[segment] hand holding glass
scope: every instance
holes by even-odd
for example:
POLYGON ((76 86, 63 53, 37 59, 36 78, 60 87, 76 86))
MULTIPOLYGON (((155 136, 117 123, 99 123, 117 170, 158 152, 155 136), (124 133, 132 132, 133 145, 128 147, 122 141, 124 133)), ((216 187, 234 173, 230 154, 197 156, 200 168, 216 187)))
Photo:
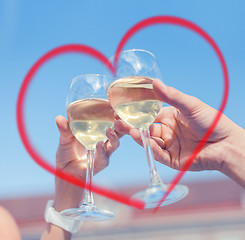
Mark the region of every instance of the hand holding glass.
MULTIPOLYGON (((118 62, 116 72, 116 76, 112 76, 109 72, 106 75, 106 80, 108 83, 107 97, 117 115, 126 123, 132 127, 139 129, 147 158, 150 172, 150 183, 147 189, 135 194, 133 198, 145 201, 145 208, 155 208, 165 194, 169 185, 165 185, 160 178, 157 171, 153 154, 150 144, 150 138, 149 127, 154 121, 162 106, 162 102, 159 100, 157 95, 154 91, 152 83, 155 78, 162 79, 160 69, 153 54, 144 50, 133 50, 122 51, 118 57, 118 62)), ((177 185, 161 205, 162 206, 170 204, 184 198, 188 192, 188 187, 181 185, 177 185)), ((115 56, 112 59, 113 62, 115 56)))
POLYGON ((96 146, 99 141, 107 141, 106 130, 109 128, 113 128, 114 124, 114 112, 106 98, 106 92, 103 75, 94 74, 80 75, 72 80, 67 99, 67 114, 70 127, 73 134, 82 145, 86 148, 87 154, 87 163, 86 184, 89 188, 85 190, 82 205, 78 208, 68 209, 61 212, 62 215, 68 218, 85 221, 96 221, 109 219, 115 216, 110 211, 100 210, 95 206, 92 192, 91 191, 94 163, 94 159, 96 146))

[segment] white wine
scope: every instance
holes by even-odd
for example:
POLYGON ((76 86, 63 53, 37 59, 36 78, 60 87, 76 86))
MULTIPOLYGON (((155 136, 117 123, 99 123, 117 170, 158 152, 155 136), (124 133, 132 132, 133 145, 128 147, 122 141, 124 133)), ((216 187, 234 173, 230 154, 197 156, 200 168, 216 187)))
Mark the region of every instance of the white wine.
POLYGON ((68 106, 67 110, 67 114, 71 131, 80 143, 86 147, 86 149, 91 150, 96 148, 96 144, 100 141, 107 141, 106 130, 109 128, 113 128, 114 124, 114 112, 108 101, 108 100, 96 98, 90 99, 84 99, 73 102, 68 106))
POLYGON ((122 120, 133 127, 147 129, 154 121, 162 105, 161 102, 154 100, 143 100, 145 101, 140 101, 123 104, 119 105, 116 107, 115 111, 122 120))
POLYGON ((87 120, 85 121, 79 120, 81 121, 74 121, 70 123, 70 127, 74 135, 82 145, 84 145, 88 150, 90 149, 94 149, 96 148, 96 144, 100 141, 105 141, 107 140, 106 131, 108 128, 112 128, 113 126, 113 122, 101 121, 100 120, 96 121, 96 120, 91 121, 87 120))
POLYGON ((162 102, 159 99, 157 95, 154 91, 152 84, 153 80, 149 78, 142 76, 133 76, 119 79, 113 82, 109 87, 107 92, 108 98, 113 108, 119 117, 125 122, 133 127, 147 129, 154 121, 162 106, 162 102))

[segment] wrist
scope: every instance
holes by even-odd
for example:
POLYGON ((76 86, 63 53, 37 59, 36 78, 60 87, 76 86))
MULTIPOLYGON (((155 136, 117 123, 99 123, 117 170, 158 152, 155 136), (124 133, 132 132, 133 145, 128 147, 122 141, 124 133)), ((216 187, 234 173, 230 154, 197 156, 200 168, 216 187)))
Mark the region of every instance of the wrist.
MULTIPOLYGON (((54 202, 53 200, 49 200, 47 203, 44 216, 45 217, 45 221, 48 223, 49 231, 60 233, 62 232, 75 233, 79 230, 82 224, 82 222, 78 220, 75 220, 67 218, 61 215, 60 212, 56 211, 54 208, 54 202)), ((66 235, 69 236, 69 235, 70 234, 66 235)))
POLYGON ((236 130, 227 142, 228 142, 227 146, 225 150, 225 158, 224 163, 221 169, 222 174, 223 173, 235 181, 239 184, 244 188, 245 188, 245 130, 239 127, 236 130))
POLYGON ((47 223, 46 229, 43 233, 41 239, 42 240, 46 240, 61 239, 70 240, 73 234, 59 227, 54 224, 50 223, 47 223))
POLYGON ((63 210, 71 208, 76 208, 80 206, 81 200, 83 195, 84 189, 57 177, 56 176, 55 183, 55 196, 54 207, 56 211, 60 212, 63 210))

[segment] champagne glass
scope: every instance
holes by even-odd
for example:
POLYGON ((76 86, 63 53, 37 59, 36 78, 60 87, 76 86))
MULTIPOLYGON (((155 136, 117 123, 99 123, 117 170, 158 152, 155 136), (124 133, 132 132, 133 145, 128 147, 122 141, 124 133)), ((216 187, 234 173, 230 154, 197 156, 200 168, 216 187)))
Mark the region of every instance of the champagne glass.
POLYGON ((99 141, 107 141, 106 130, 109 128, 113 128, 114 124, 114 112, 106 97, 106 90, 105 86, 104 75, 94 74, 87 74, 85 75, 78 76, 73 79, 68 93, 67 102, 67 115, 70 128, 73 134, 80 143, 86 148, 87 156, 86 184, 89 188, 84 190, 83 202, 79 208, 67 209, 61 212, 62 215, 68 218, 84 221, 99 221, 109 219, 115 216, 114 214, 105 210, 99 210, 95 205, 93 195, 91 190, 94 165, 94 160, 96 145, 99 141))
MULTIPOLYGON (((169 186, 163 183, 157 171, 153 154, 150 143, 150 138, 149 127, 154 121, 162 106, 162 103, 154 91, 152 83, 155 78, 162 80, 161 72, 154 55, 148 51, 135 49, 124 51, 119 54, 116 72, 114 76, 107 71, 106 76, 106 81, 108 81, 107 97, 117 115, 126 123, 132 127, 139 130, 148 162, 150 174, 150 182, 148 188, 135 194, 133 198, 141 200, 145 202, 145 208, 156 208, 165 194, 169 186)), ((167 205, 178 201, 186 196, 189 190, 185 185, 176 185, 175 187, 162 203, 161 206, 167 205)), ((115 56, 110 59, 113 63, 115 56)))

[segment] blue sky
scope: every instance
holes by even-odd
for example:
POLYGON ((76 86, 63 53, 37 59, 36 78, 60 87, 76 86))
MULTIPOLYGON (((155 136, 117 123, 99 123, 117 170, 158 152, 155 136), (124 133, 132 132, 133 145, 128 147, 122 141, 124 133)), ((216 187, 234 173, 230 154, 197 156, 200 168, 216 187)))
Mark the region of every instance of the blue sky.
MULTIPOLYGON (((54 177, 38 166, 30 157, 23 146, 17 130, 15 113, 17 96, 24 77, 33 64, 44 54, 54 48, 66 44, 75 43, 86 44, 100 51, 108 57, 113 55, 121 38, 131 26, 148 17, 159 15, 169 15, 184 18, 197 24, 209 34, 215 41, 224 55, 228 68, 230 80, 230 92, 225 114, 238 124, 244 128, 245 110, 244 106, 245 98, 245 50, 244 46, 245 38, 245 17, 244 13, 245 5, 243 0, 229 1, 213 0, 201 1, 128 0, 122 1, 97 0, 89 1, 78 0, 68 1, 33 1, 1 0, 0 5, 0 62, 1 116, 0 120, 1 132, 0 198, 52 193, 54 189, 54 177)), ((194 95, 215 108, 219 107, 223 92, 223 81, 221 68, 217 58, 210 46, 199 36, 189 30, 171 25, 159 25, 141 31, 128 42, 124 49, 137 48, 145 49, 155 54, 162 70, 163 79, 165 83, 189 94, 194 95)), ((66 54, 52 60, 43 66, 34 79, 28 91, 25 110, 28 133, 36 148, 51 164, 55 164, 55 155, 59 137, 55 122, 55 117, 60 114, 65 115, 65 102, 68 88, 72 79, 76 76, 85 73, 103 73, 103 66, 95 60, 87 56, 79 54, 66 54)), ((94 178, 96 182, 115 189, 122 185, 135 184, 147 182, 148 178, 147 164, 143 149, 137 145, 128 137, 124 137, 119 148, 110 159, 110 166, 94 178)), ((187 173, 182 182, 205 181, 224 177, 219 173, 218 172, 187 173)), ((165 182, 170 182, 177 172, 157 163, 160 174, 165 182)))

